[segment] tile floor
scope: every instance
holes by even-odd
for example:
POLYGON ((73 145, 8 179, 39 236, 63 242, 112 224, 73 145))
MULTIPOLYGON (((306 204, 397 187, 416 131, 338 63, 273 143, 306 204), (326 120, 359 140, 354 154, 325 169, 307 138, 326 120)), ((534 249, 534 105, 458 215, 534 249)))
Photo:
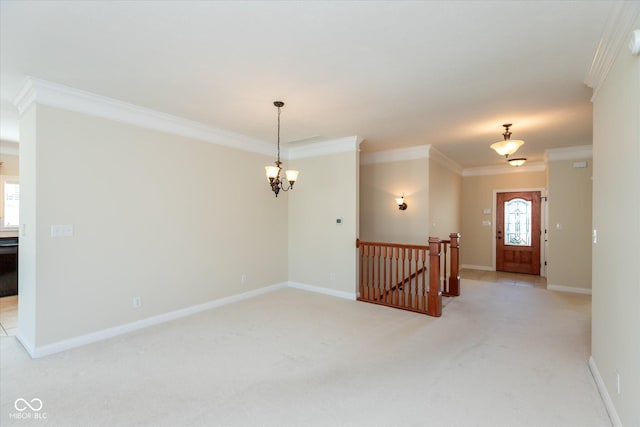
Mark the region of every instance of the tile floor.
MULTIPOLYGON (((491 271, 486 271, 466 269, 461 269, 460 274, 462 279, 469 279, 490 282, 496 282, 518 286, 546 288, 546 278, 532 275, 491 271)), ((0 297, 0 336, 13 336, 17 333, 18 319, 18 296, 0 297)))
POLYGON ((5 297, 0 298, 0 336, 13 336, 17 333, 18 319, 18 295, 5 297))

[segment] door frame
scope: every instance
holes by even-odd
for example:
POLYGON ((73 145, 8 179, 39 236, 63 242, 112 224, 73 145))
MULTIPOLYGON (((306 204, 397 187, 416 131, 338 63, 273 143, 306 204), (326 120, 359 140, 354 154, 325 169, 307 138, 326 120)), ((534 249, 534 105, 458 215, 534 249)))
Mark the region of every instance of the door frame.
POLYGON ((496 271, 496 219, 497 193, 520 192, 526 192, 539 191, 541 194, 541 206, 540 231, 541 235, 540 254, 540 264, 541 262, 540 273, 540 277, 546 277, 547 273, 547 256, 546 258, 547 250, 548 240, 544 230, 548 230, 547 223, 548 213, 547 192, 547 188, 511 188, 507 189, 493 189, 492 208, 492 271, 496 271))

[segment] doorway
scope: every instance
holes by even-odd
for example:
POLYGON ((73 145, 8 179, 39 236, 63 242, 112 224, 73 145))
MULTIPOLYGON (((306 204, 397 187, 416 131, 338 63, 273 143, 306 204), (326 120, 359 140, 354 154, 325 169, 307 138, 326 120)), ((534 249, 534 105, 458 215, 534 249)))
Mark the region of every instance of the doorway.
POLYGON ((497 192, 496 197, 496 231, 495 238, 496 270, 508 272, 540 275, 541 201, 541 191, 520 191, 518 192, 497 192))

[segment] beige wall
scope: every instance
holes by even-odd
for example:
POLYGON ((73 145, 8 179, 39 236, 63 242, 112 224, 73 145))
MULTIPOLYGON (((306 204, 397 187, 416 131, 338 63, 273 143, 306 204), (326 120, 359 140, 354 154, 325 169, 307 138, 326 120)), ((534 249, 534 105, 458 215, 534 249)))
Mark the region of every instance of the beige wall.
POLYGON ((430 226, 429 235, 447 239, 451 232, 461 233, 461 218, 462 178, 461 176, 439 162, 430 158, 429 161, 429 220, 430 226))
POLYGON ((218 299, 287 280, 287 194, 275 199, 264 177, 264 166, 273 160, 268 157, 45 106, 38 105, 21 120, 21 149, 22 217, 27 233, 20 246, 20 332, 36 347, 218 299), (74 237, 51 238, 50 232, 52 224, 73 224, 74 237), (142 297, 142 309, 132 309, 132 298, 142 297), (24 311, 23 295, 34 307, 24 311), (37 218, 32 215, 37 205, 37 218))
MULTIPOLYGON (((0 175, 15 176, 19 176, 19 156, 10 154, 0 151, 0 161, 4 164, 0 168, 0 175)), ((2 150, 2 145, 7 144, 12 144, 14 143, 0 142, 0 150, 2 150)))
POLYGON ((462 184, 462 214, 461 265, 472 266, 488 269, 492 268, 495 258, 493 251, 493 216, 495 211, 493 204, 493 190, 505 190, 537 188, 546 188, 546 177, 545 172, 522 172, 507 174, 463 177, 462 184), (482 214, 485 208, 491 209, 491 214, 482 214), (492 225, 484 226, 482 221, 490 221, 492 225))
POLYGON ((429 162, 427 158, 410 160, 367 164, 360 165, 360 240, 391 242, 415 244, 427 244, 430 231, 429 222, 429 162), (408 207, 405 211, 400 211, 394 200, 404 194, 408 207))
MULTIPOLYGON (((314 286, 355 296, 356 290, 356 251, 358 199, 358 152, 354 151, 294 160, 290 162, 290 166, 301 171, 299 179, 293 192, 289 193, 289 280, 298 284, 314 286), (342 225, 335 223, 338 218, 342 219, 342 225)), ((274 243, 274 249, 280 251, 278 238, 274 243)), ((286 256, 286 252, 282 252, 282 256, 286 256)))
POLYGON ((558 287, 578 288, 590 291, 591 287, 591 236, 592 216, 591 212, 592 200, 592 159, 577 159, 575 160, 554 161, 548 162, 548 223, 547 286, 551 288, 558 287), (574 168, 573 163, 580 161, 587 162, 587 168, 574 168))
MULTIPOLYGON (((640 299, 640 214, 640 57, 631 55, 625 45, 620 49, 616 59, 594 100, 593 191, 593 228, 597 230, 597 243, 593 244, 592 337, 592 356, 622 424, 626 426, 640 426, 640 414, 640 312, 638 306, 640 299), (620 374, 620 394, 617 393, 616 373, 620 374)), ((640 19, 637 19, 633 28, 640 28, 640 19)))

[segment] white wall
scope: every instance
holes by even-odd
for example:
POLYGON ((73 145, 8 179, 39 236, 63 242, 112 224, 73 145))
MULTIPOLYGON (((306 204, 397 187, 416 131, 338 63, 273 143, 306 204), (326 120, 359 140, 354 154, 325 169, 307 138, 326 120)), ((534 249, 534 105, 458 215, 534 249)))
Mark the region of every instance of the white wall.
POLYGON ((37 314, 36 283, 36 253, 37 245, 35 229, 36 223, 37 190, 36 181, 36 107, 32 106, 22 116, 20 122, 20 133, 21 137, 20 152, 20 221, 24 231, 19 238, 19 248, 18 291, 19 295, 18 302, 19 317, 18 334, 24 342, 34 346, 36 341, 36 320, 37 314))
MULTIPOLYGON (((598 242, 593 245, 592 336, 592 357, 606 388, 605 392, 610 398, 622 424, 626 426, 640 426, 640 311, 638 307, 640 297, 640 194, 640 57, 631 55, 625 44, 619 51, 612 67, 594 99, 594 133, 593 156, 594 160, 593 203, 593 228, 597 230, 598 242), (617 373, 620 377, 620 393, 617 392, 617 373)), ((640 29, 640 19, 636 19, 633 29, 640 29)))
MULTIPOLYGON (((299 181, 289 196, 289 280, 298 284, 314 286, 355 296, 356 288, 356 246, 358 215, 358 158, 357 145, 351 151, 291 161, 289 167, 300 170, 299 181), (341 225, 335 224, 338 217, 344 221, 341 225)), ((287 255, 280 244, 281 238, 274 241, 274 249, 280 251, 282 257, 287 255)))
POLYGON ((38 104, 21 119, 21 147, 22 219, 28 233, 20 245, 20 334, 32 345, 37 347, 266 286, 287 281, 287 194, 275 199, 264 177, 264 168, 273 158, 38 104), (53 224, 73 224, 74 237, 52 238, 50 231, 53 224), (131 308, 133 296, 141 296, 143 306, 139 309, 131 308), (243 273, 247 280, 241 283, 243 273))

